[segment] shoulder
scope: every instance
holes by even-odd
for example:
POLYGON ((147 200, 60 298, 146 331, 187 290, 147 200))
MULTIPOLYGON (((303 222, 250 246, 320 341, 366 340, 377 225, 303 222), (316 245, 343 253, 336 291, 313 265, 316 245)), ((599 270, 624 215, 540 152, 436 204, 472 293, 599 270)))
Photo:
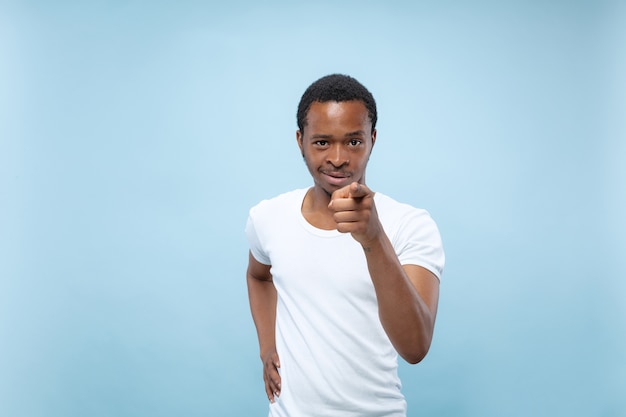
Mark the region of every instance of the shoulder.
POLYGON ((438 228, 434 220, 426 209, 415 207, 409 204, 399 202, 392 198, 383 194, 377 192, 375 196, 375 201, 378 214, 382 224, 392 240, 405 236, 415 235, 424 238, 438 240, 440 239, 438 228))
POLYGON ((411 264, 421 266, 429 270, 439 278, 442 274, 445 260, 441 236, 435 222, 427 210, 414 207, 408 204, 398 202, 390 197, 377 193, 375 199, 377 211, 384 228, 389 237, 402 265, 411 264))
POLYGON ((410 217, 416 219, 430 219, 430 215, 427 210, 415 207, 409 204, 400 202, 384 194, 377 192, 375 195, 375 201, 378 213, 382 216, 389 221, 395 220, 399 221, 407 217, 410 217))
POLYGON ((251 250, 256 259, 260 262, 267 265, 271 264, 271 260, 269 256, 268 248, 271 248, 273 243, 280 241, 281 232, 287 230, 293 230, 293 225, 298 221, 298 217, 303 198, 306 193, 306 189, 298 189, 278 195, 272 198, 261 201, 250 209, 248 219, 246 225, 246 233, 251 246, 251 250))
POLYGON ((250 209, 250 216, 254 217, 267 215, 270 214, 274 217, 279 213, 286 210, 291 211, 295 207, 300 207, 305 194, 306 194, 307 189, 298 189, 286 192, 271 198, 262 200, 250 209))

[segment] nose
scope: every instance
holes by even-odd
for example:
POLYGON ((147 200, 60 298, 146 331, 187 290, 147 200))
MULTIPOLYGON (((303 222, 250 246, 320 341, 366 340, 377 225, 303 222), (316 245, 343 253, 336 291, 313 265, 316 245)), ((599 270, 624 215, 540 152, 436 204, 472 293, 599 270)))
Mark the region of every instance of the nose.
POLYGON ((339 145, 335 145, 330 148, 327 157, 327 162, 334 166, 335 168, 339 168, 349 163, 349 154, 344 147, 339 145))

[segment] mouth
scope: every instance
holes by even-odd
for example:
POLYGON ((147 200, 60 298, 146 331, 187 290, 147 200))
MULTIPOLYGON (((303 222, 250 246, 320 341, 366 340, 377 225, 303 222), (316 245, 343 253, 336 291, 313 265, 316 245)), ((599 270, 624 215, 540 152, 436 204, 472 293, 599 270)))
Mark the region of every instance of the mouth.
POLYGON ((322 174, 327 182, 332 185, 338 186, 342 186, 346 184, 350 179, 350 175, 346 173, 342 172, 335 172, 321 171, 322 174))

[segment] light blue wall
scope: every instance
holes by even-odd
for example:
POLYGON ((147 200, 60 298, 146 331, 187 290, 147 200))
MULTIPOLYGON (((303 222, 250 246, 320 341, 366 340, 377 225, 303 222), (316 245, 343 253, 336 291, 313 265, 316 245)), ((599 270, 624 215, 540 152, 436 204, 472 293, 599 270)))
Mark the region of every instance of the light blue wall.
POLYGON ((375 94, 379 107, 378 139, 367 176, 371 188, 430 211, 440 226, 447 252, 436 337, 429 356, 421 365, 400 367, 411 416, 626 416, 626 265, 626 168, 626 55, 625 4, 611 1, 395 2, 225 2, 219 6, 204 2, 97 1, 33 2, 0 2, 0 415, 17 417, 180 416, 263 416, 266 412, 254 329, 248 310, 244 276, 248 250, 243 232, 248 208, 261 199, 311 183, 295 144, 295 107, 308 83, 330 72, 345 72, 358 78, 375 94))

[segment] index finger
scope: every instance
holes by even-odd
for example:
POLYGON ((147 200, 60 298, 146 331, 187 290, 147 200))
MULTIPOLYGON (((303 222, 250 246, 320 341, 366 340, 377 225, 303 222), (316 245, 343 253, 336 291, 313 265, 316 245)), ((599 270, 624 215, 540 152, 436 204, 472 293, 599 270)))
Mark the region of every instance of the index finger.
POLYGON ((368 187, 363 184, 356 182, 351 183, 351 184, 341 188, 332 193, 331 201, 335 199, 342 198, 359 198, 363 197, 367 195, 371 192, 368 187))
POLYGON ((370 192, 369 188, 363 184, 355 182, 350 185, 349 192, 349 197, 354 198, 359 198, 367 196, 370 192))

